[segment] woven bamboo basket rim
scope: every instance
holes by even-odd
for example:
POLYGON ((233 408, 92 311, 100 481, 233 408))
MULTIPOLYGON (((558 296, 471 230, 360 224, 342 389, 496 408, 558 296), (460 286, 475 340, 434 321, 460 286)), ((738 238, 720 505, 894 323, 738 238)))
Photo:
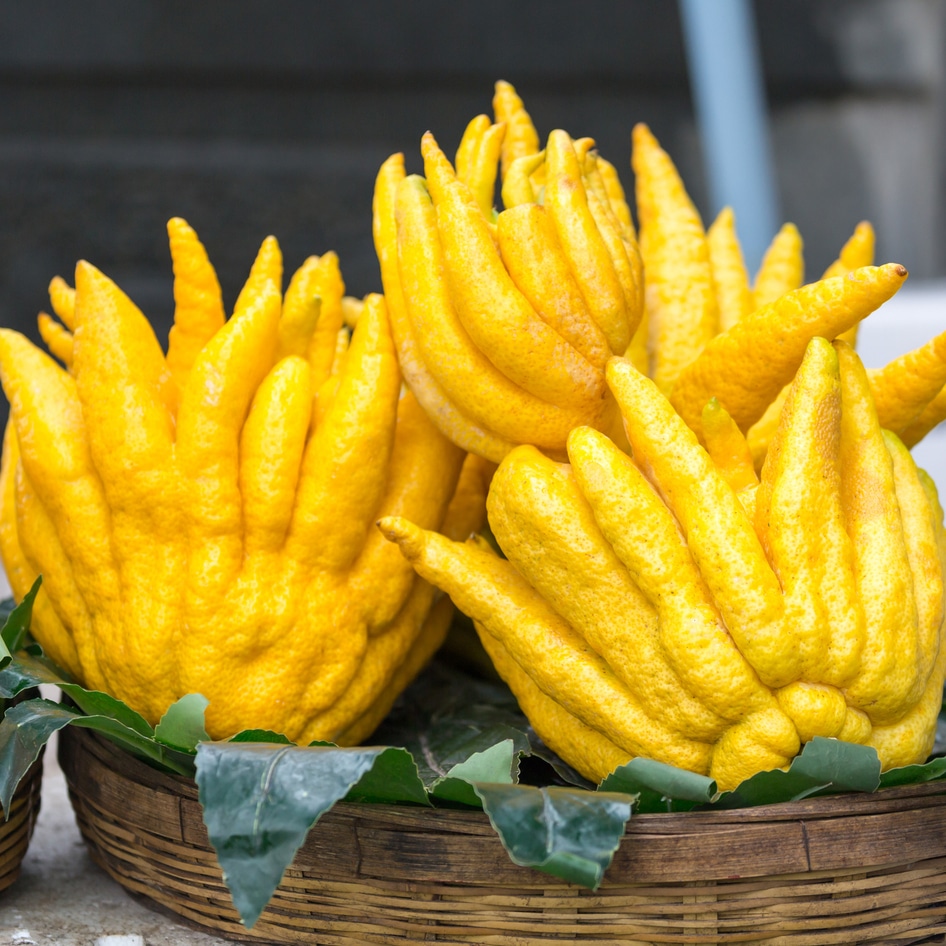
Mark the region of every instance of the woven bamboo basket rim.
POLYGON ((512 863, 483 812, 338 803, 310 833, 258 923, 248 932, 240 923, 204 829, 194 781, 159 772, 88 731, 69 728, 60 735, 60 758, 80 827, 94 859, 132 895, 195 926, 234 939, 260 943, 397 944, 424 942, 509 946, 558 940, 587 944, 716 943, 758 942, 780 946, 824 946, 853 943, 941 943, 946 941, 946 781, 738 810, 634 816, 599 890, 589 891, 512 863))
POLYGON ((5 821, 0 807, 0 892, 5 891, 18 879, 40 809, 42 776, 42 756, 40 756, 23 777, 11 801, 9 817, 5 821))

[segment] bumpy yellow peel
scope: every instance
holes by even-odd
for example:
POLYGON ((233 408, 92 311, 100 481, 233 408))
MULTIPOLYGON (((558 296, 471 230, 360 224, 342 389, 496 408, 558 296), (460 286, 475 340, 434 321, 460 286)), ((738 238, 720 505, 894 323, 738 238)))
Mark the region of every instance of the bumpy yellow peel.
MULTIPOLYGON (((207 696, 206 729, 216 739, 247 728, 272 729, 299 741, 364 739, 443 639, 452 609, 373 528, 378 515, 403 514, 438 529, 445 520, 465 455, 429 422, 411 395, 401 398, 401 379, 384 298, 367 296, 350 346, 341 324, 343 285, 334 253, 309 259, 295 274, 282 296, 282 255, 274 238, 265 241, 229 320, 222 319, 210 263, 191 228, 177 218, 170 223, 178 318, 167 358, 142 313, 114 283, 87 262, 77 265, 74 307, 64 284, 52 286, 57 312, 71 327, 73 358, 68 373, 16 332, 0 329, 0 376, 12 409, 0 472, 0 553, 18 599, 42 573, 32 630, 51 656, 85 685, 117 695, 155 724, 171 703, 188 692, 207 696)), ((468 488, 460 505, 469 523, 483 507, 483 493, 468 488)))

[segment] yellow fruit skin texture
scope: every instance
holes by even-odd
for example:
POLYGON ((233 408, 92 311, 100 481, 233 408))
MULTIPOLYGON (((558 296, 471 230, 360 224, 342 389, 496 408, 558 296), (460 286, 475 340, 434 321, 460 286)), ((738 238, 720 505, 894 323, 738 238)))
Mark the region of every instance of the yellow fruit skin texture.
POLYGON ((651 345, 652 376, 662 391, 671 391, 685 367, 697 357, 719 329, 719 310, 714 289, 710 250, 700 217, 688 195, 674 165, 645 124, 639 124, 634 127, 632 161, 636 179, 637 204, 640 223, 640 245, 643 262, 646 306, 651 345))
POLYGON ((753 284, 752 293, 752 308, 756 309, 776 300, 786 293, 802 286, 804 273, 803 249, 801 236, 795 224, 787 223, 778 232, 767 249, 753 284))
MULTIPOLYGON (((72 325, 74 355, 68 372, 16 332, 0 329, 0 375, 12 409, 0 471, 0 551, 17 599, 40 573, 44 580, 34 613, 33 631, 52 658, 87 686, 115 694, 156 724, 171 702, 190 692, 208 697, 207 731, 217 739, 251 727, 275 730, 296 741, 364 739, 444 637, 451 604, 419 577, 372 525, 379 516, 407 516, 433 529, 443 528, 465 455, 436 429, 411 394, 404 395, 385 301, 379 294, 366 296, 349 346, 341 328, 343 287, 334 253, 306 261, 282 298, 282 257, 275 239, 265 241, 231 317, 224 321, 211 265, 191 228, 177 218, 170 225, 178 317, 166 358, 143 314, 115 284, 87 262, 78 263, 72 325)), ((465 529, 483 506, 483 481, 474 477, 451 518, 465 529)))
POLYGON ((504 458, 493 477, 487 502, 490 527, 506 558, 475 539, 460 543, 397 516, 378 523, 424 578, 444 589, 474 622, 485 648, 541 736, 583 774, 598 781, 628 758, 640 755, 710 775, 725 790, 759 771, 786 767, 805 742, 820 736, 874 746, 885 769, 924 760, 931 748, 946 666, 943 645, 943 515, 930 480, 914 464, 899 439, 880 428, 866 373, 851 346, 817 337, 808 343, 758 480, 745 437, 717 400, 703 412, 707 449, 655 385, 623 357, 610 360, 606 377, 624 417, 630 455, 592 427, 575 428, 567 441, 568 463, 557 462, 531 446, 519 446, 504 458))
POLYGON ((891 263, 879 267, 867 266, 847 274, 802 286, 755 310, 712 339, 698 355, 680 372, 670 396, 675 409, 694 430, 698 430, 703 407, 711 397, 716 397, 744 433, 757 422, 785 385, 791 381, 800 365, 810 338, 821 337, 831 340, 858 323, 894 295, 907 277, 906 268, 891 263))
POLYGON ((406 382, 440 430, 461 448, 496 464, 518 444, 536 444, 558 459, 564 459, 567 435, 575 426, 592 426, 621 441, 620 417, 603 375, 608 358, 626 351, 642 316, 642 271, 635 230, 614 168, 594 154, 590 138, 573 141, 565 131, 554 130, 540 152, 538 136, 513 87, 500 81, 494 101, 496 122, 479 115, 468 124, 453 166, 430 131, 421 140, 425 176, 406 175, 402 155, 391 155, 376 178, 373 208, 373 233, 398 356, 406 382), (501 192, 507 208, 497 213, 491 200, 501 162, 501 192))
POLYGON ((734 213, 730 207, 724 207, 706 233, 714 286, 719 310, 719 330, 724 331, 736 323, 753 308, 753 298, 741 247, 736 235, 734 213))

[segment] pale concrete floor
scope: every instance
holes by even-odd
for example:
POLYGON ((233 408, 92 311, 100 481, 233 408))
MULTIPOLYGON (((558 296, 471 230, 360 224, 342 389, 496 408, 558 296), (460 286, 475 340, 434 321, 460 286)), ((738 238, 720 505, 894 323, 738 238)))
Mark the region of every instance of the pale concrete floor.
POLYGON ((0 946, 221 946, 228 941, 195 931, 162 914, 154 912, 129 897, 121 887, 91 861, 79 833, 67 795, 64 778, 55 758, 55 745, 50 745, 45 758, 41 813, 18 881, 0 897, 0 946))

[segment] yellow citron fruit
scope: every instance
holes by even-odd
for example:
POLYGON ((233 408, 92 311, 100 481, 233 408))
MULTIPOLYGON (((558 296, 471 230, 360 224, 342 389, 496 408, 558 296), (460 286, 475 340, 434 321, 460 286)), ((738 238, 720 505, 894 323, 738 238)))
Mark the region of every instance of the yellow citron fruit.
POLYGON ((611 359, 606 376, 624 417, 632 456, 590 427, 575 428, 567 439, 568 463, 555 462, 530 445, 517 447, 498 466, 487 499, 489 523, 505 559, 476 539, 461 544, 402 518, 383 519, 379 525, 426 579, 440 586, 474 622, 485 648, 543 739, 583 774, 598 781, 631 756, 644 756, 710 775, 726 790, 757 771, 787 766, 803 743, 821 735, 874 746, 885 769, 924 760, 931 750, 946 668, 943 643, 944 529, 935 490, 898 439, 881 429, 864 369, 850 345, 816 337, 807 344, 758 481, 744 436, 717 400, 703 412, 707 449, 655 385, 623 358, 611 359))
POLYGON ((308 259, 282 293, 282 256, 274 238, 265 241, 230 318, 225 319, 216 276, 193 229, 177 218, 169 224, 175 276, 175 320, 165 357, 144 315, 113 282, 86 261, 77 264, 75 295, 60 281, 51 286, 54 309, 66 324, 53 339, 68 371, 13 330, 0 330, 0 376, 11 407, 0 475, 0 551, 16 597, 22 597, 38 574, 44 576, 32 630, 51 657, 85 685, 120 697, 154 724, 175 699, 195 691, 207 697, 206 729, 216 739, 250 727, 275 730, 296 741, 365 739, 444 637, 452 608, 373 527, 379 516, 404 515, 431 529, 477 529, 486 486, 473 470, 455 499, 464 453, 445 438, 402 384, 385 300, 378 294, 365 297, 351 339, 344 328, 344 287, 334 253, 308 259))
POLYGON ((393 335, 405 381, 435 423, 456 445, 496 463, 519 444, 532 443, 563 460, 569 430, 588 425, 622 439, 617 407, 604 379, 608 358, 625 352, 642 317, 642 266, 632 221, 613 167, 595 154, 589 139, 574 141, 565 131, 553 131, 540 152, 537 134, 514 89, 507 83, 496 84, 496 123, 481 115, 469 122, 452 165, 430 132, 422 137, 424 176, 406 175, 402 155, 389 157, 377 175, 374 198, 374 240, 391 317, 393 335), (506 208, 497 214, 491 204, 498 174, 506 208))

